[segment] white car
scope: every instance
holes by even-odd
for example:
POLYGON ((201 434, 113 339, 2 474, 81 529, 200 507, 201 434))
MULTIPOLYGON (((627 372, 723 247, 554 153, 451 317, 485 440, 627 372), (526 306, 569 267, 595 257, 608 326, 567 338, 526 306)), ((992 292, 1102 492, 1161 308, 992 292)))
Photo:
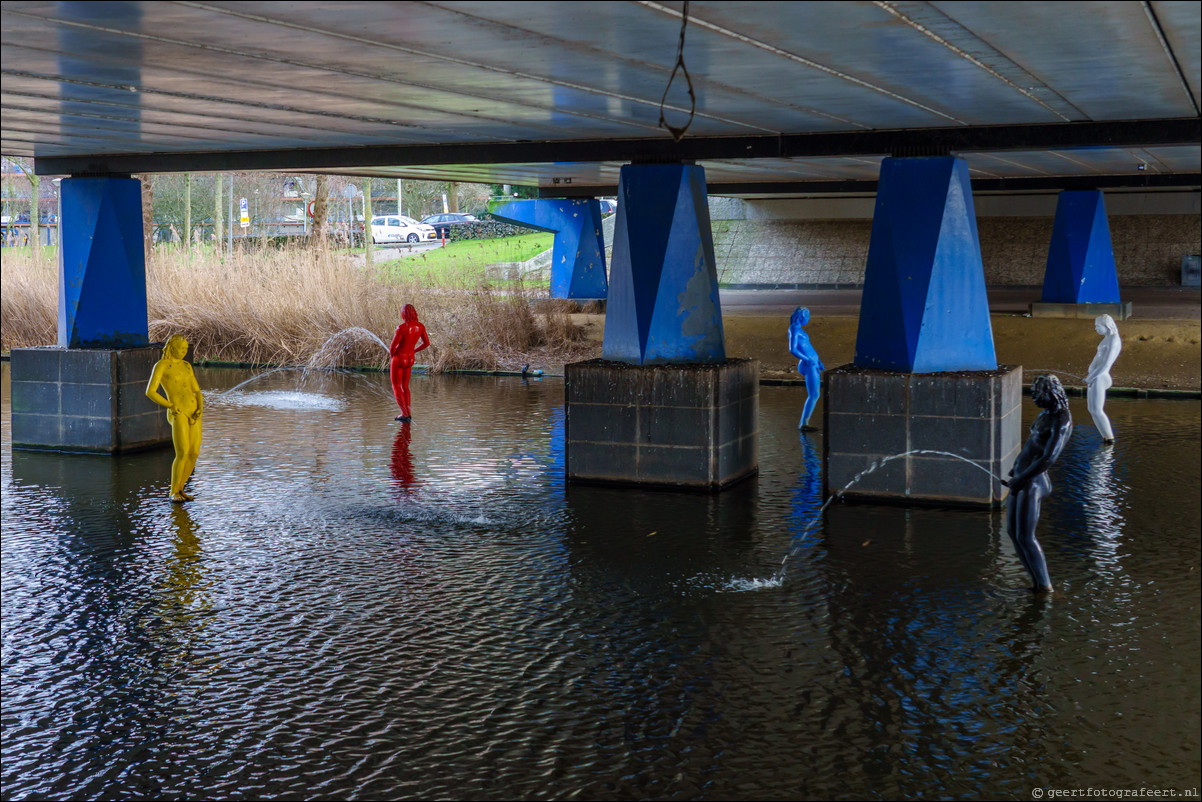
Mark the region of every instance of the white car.
POLYGON ((371 233, 374 244, 404 242, 415 243, 425 241, 433 241, 438 239, 437 230, 432 226, 421 223, 406 216, 389 215, 385 216, 373 217, 371 221, 371 233))

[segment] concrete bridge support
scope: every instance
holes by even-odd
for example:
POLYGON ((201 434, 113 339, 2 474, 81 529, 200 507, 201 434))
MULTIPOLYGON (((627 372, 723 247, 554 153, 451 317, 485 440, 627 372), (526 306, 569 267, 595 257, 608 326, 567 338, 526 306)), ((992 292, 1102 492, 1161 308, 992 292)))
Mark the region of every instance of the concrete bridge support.
POLYGON ((493 212, 494 218, 535 229, 554 233, 550 286, 550 297, 578 300, 602 300, 607 298, 607 279, 600 207, 597 199, 538 199, 513 201, 493 212))
POLYGON ((1041 301, 1031 305, 1031 315, 1039 317, 1086 317, 1091 319, 1105 312, 1119 321, 1130 317, 1133 305, 1121 301, 1112 244, 1103 193, 1094 191, 1064 191, 1059 194, 1052 236, 1050 243, 1041 301))
POLYGON ((602 359, 567 365, 567 475, 568 481, 670 486, 717 490, 757 473, 758 362, 726 359, 703 168, 684 164, 625 165, 621 171, 602 359))
POLYGON ((882 164, 871 235, 854 362, 824 374, 824 481, 826 494, 838 492, 868 500, 986 505, 1000 504, 1006 489, 987 472, 1005 476, 1021 445, 1021 368, 996 363, 968 170, 965 161, 950 157, 888 158, 882 164), (887 458, 913 451, 948 452, 913 454, 884 462, 887 458), (856 476, 879 463, 879 467, 856 480, 856 476), (986 470, 964 463, 964 458, 986 470))
POLYGON ((52 347, 12 349, 12 431, 14 448, 112 453, 155 447, 171 443, 171 433, 161 409, 146 399, 143 392, 160 349, 148 343, 147 309, 140 183, 130 178, 68 178, 61 182, 58 344, 52 347))

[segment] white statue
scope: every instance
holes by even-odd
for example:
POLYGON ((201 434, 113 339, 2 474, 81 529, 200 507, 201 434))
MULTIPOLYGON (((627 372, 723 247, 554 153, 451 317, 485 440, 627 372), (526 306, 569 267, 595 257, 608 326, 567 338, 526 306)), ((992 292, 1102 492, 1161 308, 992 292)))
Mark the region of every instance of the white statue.
POLYGON ((1095 319, 1095 330, 1104 337, 1099 344, 1097 352, 1089 368, 1087 379, 1087 405, 1096 427, 1106 443, 1114 443, 1114 434, 1109 420, 1103 409, 1106 393, 1113 383, 1109 372, 1120 353, 1122 344, 1116 323, 1110 315, 1102 314, 1095 319))

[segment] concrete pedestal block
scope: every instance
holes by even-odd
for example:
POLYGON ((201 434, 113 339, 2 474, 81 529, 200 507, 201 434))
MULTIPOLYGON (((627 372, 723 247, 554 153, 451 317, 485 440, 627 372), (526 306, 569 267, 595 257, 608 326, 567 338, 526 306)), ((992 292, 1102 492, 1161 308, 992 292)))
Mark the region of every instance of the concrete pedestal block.
POLYGON ((145 389, 155 363, 161 358, 161 346, 114 349, 73 349, 57 347, 15 348, 11 354, 12 440, 14 449, 46 449, 101 453, 129 452, 168 445, 173 441, 164 409, 145 398, 145 389))
POLYGON ((1092 320, 1102 314, 1108 314, 1117 321, 1130 318, 1133 311, 1133 302, 1098 303, 1070 303, 1032 302, 1029 307, 1030 314, 1034 318, 1083 318, 1092 320))
POLYGON ((976 506, 999 506, 1008 491, 998 480, 956 457, 971 460, 997 476, 1005 477, 1022 446, 1022 367, 1000 365, 997 370, 935 373, 905 373, 845 365, 826 372, 823 377, 824 423, 824 495, 844 491, 845 498, 887 502, 914 502, 976 506), (958 457, 918 453, 891 460, 847 487, 861 473, 887 457, 917 450, 950 452, 958 457))
POLYGON ((758 472, 758 360, 732 359, 717 363, 638 365, 597 359, 566 365, 566 470, 568 482, 678 487, 717 491, 758 472))

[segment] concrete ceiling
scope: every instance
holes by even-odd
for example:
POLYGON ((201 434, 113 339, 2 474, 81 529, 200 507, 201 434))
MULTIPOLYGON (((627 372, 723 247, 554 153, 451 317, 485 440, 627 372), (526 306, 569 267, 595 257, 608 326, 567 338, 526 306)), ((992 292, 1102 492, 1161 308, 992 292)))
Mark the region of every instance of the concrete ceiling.
POLYGON ((883 155, 955 151, 968 160, 974 179, 1001 186, 1195 185, 1202 170, 1198 103, 1202 76, 1202 23, 1196 2, 690 2, 683 57, 697 100, 692 120, 685 76, 678 71, 663 104, 666 121, 689 129, 679 146, 658 123, 681 35, 680 2, 286 2, 6 2, 0 8, 2 153, 37 157, 39 173, 204 171, 222 169, 286 169, 533 185, 552 195, 612 190, 622 162, 682 158, 704 164, 711 187, 742 195, 850 190, 874 182, 883 155))

